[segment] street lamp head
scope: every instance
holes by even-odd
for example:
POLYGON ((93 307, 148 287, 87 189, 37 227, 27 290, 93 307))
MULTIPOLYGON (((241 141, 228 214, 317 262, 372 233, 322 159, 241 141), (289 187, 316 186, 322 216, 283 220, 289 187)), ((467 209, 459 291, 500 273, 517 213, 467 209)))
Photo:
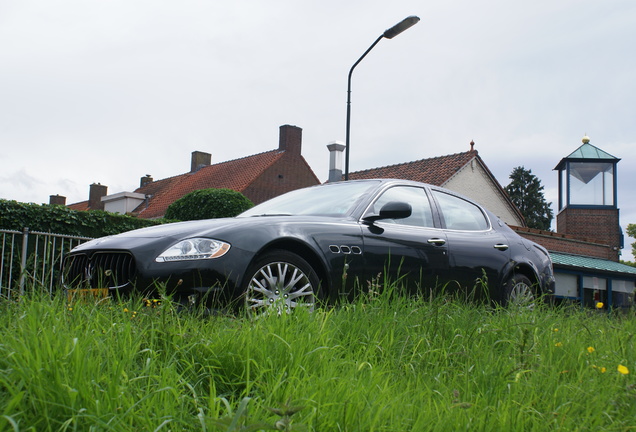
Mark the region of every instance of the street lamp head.
POLYGON ((390 28, 386 30, 383 34, 383 38, 391 39, 414 25, 421 20, 416 16, 409 16, 397 24, 390 28))

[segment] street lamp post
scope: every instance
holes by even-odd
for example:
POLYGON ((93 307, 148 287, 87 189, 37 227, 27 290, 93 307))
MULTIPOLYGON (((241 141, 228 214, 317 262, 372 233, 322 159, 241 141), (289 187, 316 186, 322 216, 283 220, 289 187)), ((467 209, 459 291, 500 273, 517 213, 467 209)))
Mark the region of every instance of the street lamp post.
POLYGON ((345 181, 349 180, 349 165, 350 143, 350 124, 351 102, 351 81, 353 70, 377 44, 383 38, 391 39, 409 28, 419 22, 420 18, 416 16, 409 16, 394 26, 384 31, 364 53, 353 65, 350 70, 348 76, 347 101, 346 137, 345 160, 345 181))

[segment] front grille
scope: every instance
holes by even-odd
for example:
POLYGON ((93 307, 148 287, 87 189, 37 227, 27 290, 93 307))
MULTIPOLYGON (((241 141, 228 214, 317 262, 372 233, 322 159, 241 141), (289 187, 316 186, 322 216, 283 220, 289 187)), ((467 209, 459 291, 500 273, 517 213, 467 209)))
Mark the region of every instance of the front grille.
POLYGON ((63 284, 68 288, 120 288, 131 284, 135 277, 136 273, 136 266, 134 258, 131 254, 124 252, 96 252, 90 256, 85 254, 75 254, 67 256, 64 261, 63 284))

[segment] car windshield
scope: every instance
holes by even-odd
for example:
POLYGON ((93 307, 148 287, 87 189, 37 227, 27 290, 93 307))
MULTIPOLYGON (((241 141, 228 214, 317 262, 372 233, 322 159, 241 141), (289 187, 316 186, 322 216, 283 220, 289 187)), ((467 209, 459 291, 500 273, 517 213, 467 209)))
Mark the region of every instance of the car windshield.
POLYGON ((378 181, 359 181, 357 182, 340 182, 295 190, 274 198, 256 206, 239 215, 239 217, 296 215, 344 216, 350 211, 360 197, 379 183, 378 181))

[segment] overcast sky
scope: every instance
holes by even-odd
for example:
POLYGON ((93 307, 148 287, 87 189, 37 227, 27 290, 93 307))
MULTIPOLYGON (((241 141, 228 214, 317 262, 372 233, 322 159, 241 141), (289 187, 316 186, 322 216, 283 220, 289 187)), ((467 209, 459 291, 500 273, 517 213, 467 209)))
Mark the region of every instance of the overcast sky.
POLYGON ((383 39, 355 70, 352 85, 351 171, 467 151, 470 140, 503 187, 515 166, 524 166, 539 177, 556 214, 557 194, 557 162, 578 148, 585 133, 591 137, 591 143, 618 158, 619 202, 622 228, 636 221, 636 132, 636 2, 632 0, 432 0, 428 1, 310 0, 215 1, 211 0, 0 0, 0 198, 45 204, 52 193, 66 196, 68 203, 86 200, 90 183, 107 184, 110 193, 134 190, 145 173, 159 179, 189 171, 192 150, 211 152, 213 164, 277 148, 279 125, 292 124, 303 128, 303 154, 321 181, 328 179, 328 142, 345 140, 347 71, 382 32, 409 15, 419 15, 421 22, 393 39, 383 39))

